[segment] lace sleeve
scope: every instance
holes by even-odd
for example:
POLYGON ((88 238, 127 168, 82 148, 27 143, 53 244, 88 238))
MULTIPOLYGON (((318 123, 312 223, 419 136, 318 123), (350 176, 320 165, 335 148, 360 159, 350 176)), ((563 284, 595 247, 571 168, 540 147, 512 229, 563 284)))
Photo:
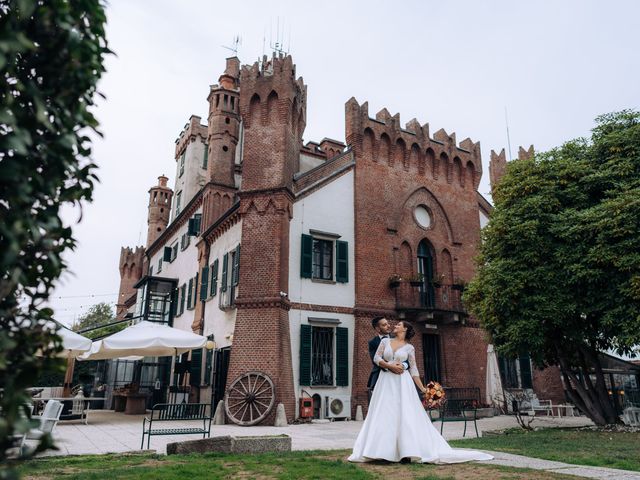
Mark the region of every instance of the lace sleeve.
POLYGON ((409 372, 412 377, 419 377, 419 373, 416 362, 415 355, 415 348, 411 345, 409 349, 408 359, 409 363, 409 372))
POLYGON ((375 364, 379 366, 380 361, 384 360, 383 359, 383 355, 385 348, 386 344, 390 341, 386 338, 382 339, 374 356, 373 361, 375 364))

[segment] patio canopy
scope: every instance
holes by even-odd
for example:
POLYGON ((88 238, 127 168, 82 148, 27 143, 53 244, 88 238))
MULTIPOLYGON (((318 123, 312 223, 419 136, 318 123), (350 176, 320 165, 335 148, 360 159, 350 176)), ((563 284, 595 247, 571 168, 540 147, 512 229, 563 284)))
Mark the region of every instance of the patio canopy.
POLYGON ((52 330, 56 330, 56 334, 62 339, 63 350, 56 356, 63 358, 72 358, 89 351, 92 345, 92 340, 74 332, 56 320, 47 321, 47 327, 52 330))
POLYGON ((163 324, 146 321, 142 321, 99 341, 94 342, 89 353, 78 356, 78 360, 96 360, 137 356, 137 357, 152 356, 175 356, 194 349, 202 348, 207 346, 207 338, 188 331, 182 330, 163 324))

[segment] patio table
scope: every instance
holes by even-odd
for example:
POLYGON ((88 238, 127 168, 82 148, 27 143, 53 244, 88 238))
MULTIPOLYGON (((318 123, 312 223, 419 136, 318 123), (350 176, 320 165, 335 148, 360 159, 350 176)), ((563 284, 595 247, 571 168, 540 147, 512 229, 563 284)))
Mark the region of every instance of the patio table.
POLYGON ((49 397, 47 398, 33 398, 32 401, 41 401, 45 402, 51 400, 55 400, 63 402, 67 401, 78 402, 83 402, 84 405, 80 414, 80 419, 83 420, 85 425, 88 425, 88 415, 90 411, 91 401, 104 402, 106 398, 102 397, 49 397))

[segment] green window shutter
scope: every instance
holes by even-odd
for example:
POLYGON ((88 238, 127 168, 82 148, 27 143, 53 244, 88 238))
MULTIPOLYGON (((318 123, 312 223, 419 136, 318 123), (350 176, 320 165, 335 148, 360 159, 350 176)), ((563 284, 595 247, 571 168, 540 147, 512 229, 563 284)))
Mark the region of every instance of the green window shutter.
POLYGON ((170 247, 166 247, 165 245, 163 252, 163 260, 169 262, 173 261, 172 260, 172 248, 170 247))
POLYGON ((191 356, 190 371, 190 385, 198 388, 201 384, 202 378, 202 349, 192 350, 191 356))
POLYGON ((336 240, 336 281, 342 283, 347 283, 349 275, 348 274, 348 242, 336 240))
POLYGON ((178 303, 179 289, 177 286, 172 292, 171 298, 170 319, 171 320, 175 317, 178 311, 178 303))
POLYGON ((194 278, 193 286, 194 290, 193 295, 193 305, 191 306, 195 307, 198 297, 198 288, 199 272, 196 272, 196 274, 194 278))
POLYGON ((181 287, 180 301, 179 314, 180 315, 184 312, 185 308, 185 300, 186 288, 186 284, 183 284, 181 287))
POLYGON ((311 352, 312 326, 304 324, 301 327, 300 350, 300 376, 299 381, 300 385, 305 386, 311 385, 311 352))
POLYGON ((349 375, 348 338, 348 329, 343 327, 336 327, 336 386, 348 386, 349 375))
POLYGON ((312 263, 313 241, 313 237, 309 235, 302 234, 301 245, 301 272, 300 274, 302 278, 312 278, 312 263))
POLYGON ((521 354, 519 358, 520 372, 522 387, 528 389, 533 388, 532 379, 532 375, 530 358, 528 354, 521 354))
POLYGON ((208 167, 208 144, 204 144, 204 148, 203 163, 202 167, 203 169, 207 169, 208 167))
POLYGON ((207 266, 202 267, 201 279, 200 298, 203 302, 207 299, 208 291, 209 271, 209 267, 207 266))
POLYGON ((191 307, 192 300, 193 282, 193 278, 189 279, 188 289, 187 296, 187 309, 190 309, 191 307))
POLYGON ((212 372, 213 354, 213 349, 207 349, 205 357, 205 367, 204 378, 203 385, 210 385, 211 383, 212 372))
POLYGON ((211 278, 210 293, 211 297, 214 297, 217 293, 218 270, 219 262, 217 258, 213 263, 211 269, 211 278))
POLYGON ((239 244, 235 251, 234 261, 232 269, 232 282, 234 286, 237 286, 239 282, 239 277, 240 255, 240 246, 239 244))
POLYGON ((225 253, 223 257, 222 272, 221 287, 221 291, 226 293, 227 287, 228 265, 228 253, 225 253))

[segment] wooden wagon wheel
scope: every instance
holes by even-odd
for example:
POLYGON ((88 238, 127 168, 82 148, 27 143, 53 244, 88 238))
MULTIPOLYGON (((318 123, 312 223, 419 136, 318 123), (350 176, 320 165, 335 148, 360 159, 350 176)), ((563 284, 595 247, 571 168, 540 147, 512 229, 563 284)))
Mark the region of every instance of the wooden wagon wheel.
POLYGON ((255 425, 264 419, 271 411, 275 402, 275 387, 270 377, 260 372, 249 372, 239 377, 228 387, 225 397, 225 411, 228 418, 236 424, 244 426, 255 425))

